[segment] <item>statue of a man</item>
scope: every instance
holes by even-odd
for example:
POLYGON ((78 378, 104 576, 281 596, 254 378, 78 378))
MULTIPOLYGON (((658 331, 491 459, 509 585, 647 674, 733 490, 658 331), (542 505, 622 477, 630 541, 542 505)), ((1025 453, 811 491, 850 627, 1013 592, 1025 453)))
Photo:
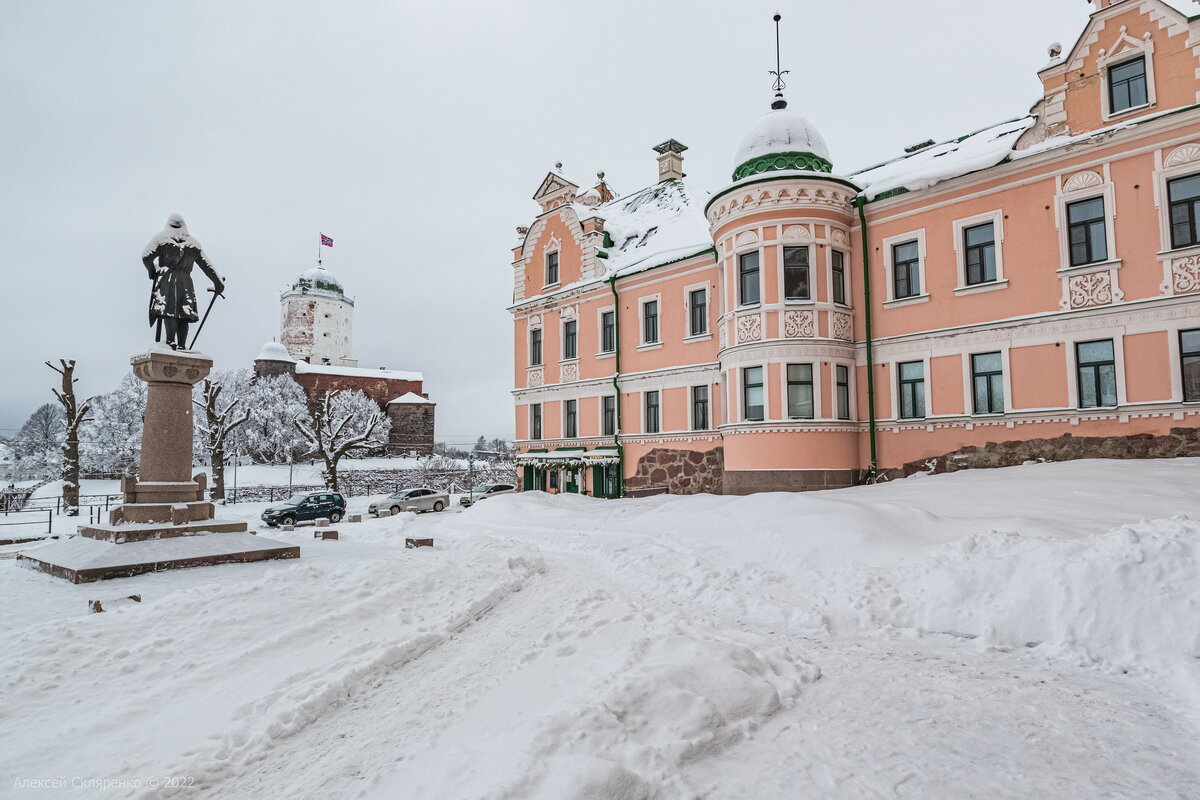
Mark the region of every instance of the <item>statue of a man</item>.
POLYGON ((225 283, 207 259, 199 242, 189 234, 185 222, 179 214, 171 214, 168 219, 166 227, 149 242, 143 252, 143 263, 153 284, 149 309, 150 326, 156 326, 156 342, 161 340, 162 330, 165 324, 167 343, 175 350, 186 349, 189 324, 199 320, 196 295, 191 276, 193 265, 197 265, 212 282, 214 294, 221 295, 225 283))

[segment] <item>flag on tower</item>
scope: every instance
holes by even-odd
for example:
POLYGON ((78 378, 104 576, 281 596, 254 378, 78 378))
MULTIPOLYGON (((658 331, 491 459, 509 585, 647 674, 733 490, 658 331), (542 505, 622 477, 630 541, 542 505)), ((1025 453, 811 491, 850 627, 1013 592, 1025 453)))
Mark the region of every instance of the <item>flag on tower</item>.
POLYGON ((326 246, 333 247, 333 239, 322 233, 320 235, 321 245, 326 246))

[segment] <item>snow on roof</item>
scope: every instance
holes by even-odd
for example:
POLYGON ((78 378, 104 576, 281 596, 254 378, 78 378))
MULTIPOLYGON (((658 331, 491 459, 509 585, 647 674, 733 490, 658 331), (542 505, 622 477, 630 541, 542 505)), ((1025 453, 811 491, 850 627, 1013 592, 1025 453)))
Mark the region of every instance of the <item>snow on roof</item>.
POLYGON ((423 381, 423 376, 420 372, 325 365, 316 365, 300 361, 296 365, 296 373, 301 374, 323 374, 359 377, 382 378, 390 380, 423 381))
POLYGON ((928 147, 911 154, 850 175, 849 179, 861 187, 867 199, 873 199, 884 193, 899 189, 914 191, 928 188, 938 183, 999 164, 1012 155, 1015 142, 1036 120, 1028 116, 1013 120, 955 139, 928 147))
POLYGON ((340 293, 344 291, 343 286, 339 279, 330 272, 322 267, 313 267, 301 273, 293 285, 293 289, 304 287, 330 290, 340 293))
POLYGON ((607 251, 606 265, 609 275, 621 275, 644 270, 699 253, 712 248, 712 241, 702 208, 694 201, 686 184, 680 180, 667 180, 652 185, 625 197, 616 199, 592 209, 577 208, 581 218, 596 216, 605 220, 605 229, 613 244, 607 251))
POLYGON ((813 124, 797 113, 784 108, 770 111, 756 121, 740 145, 733 166, 734 170, 751 160, 767 154, 791 152, 811 153, 827 161, 831 160, 823 137, 813 124))
POLYGON ((409 392, 401 396, 393 399, 387 405, 396 404, 433 404, 433 402, 413 392, 409 392))
POLYGON ((272 341, 264 344, 255 360, 291 362, 296 361, 290 355, 284 346, 276 342, 272 341))

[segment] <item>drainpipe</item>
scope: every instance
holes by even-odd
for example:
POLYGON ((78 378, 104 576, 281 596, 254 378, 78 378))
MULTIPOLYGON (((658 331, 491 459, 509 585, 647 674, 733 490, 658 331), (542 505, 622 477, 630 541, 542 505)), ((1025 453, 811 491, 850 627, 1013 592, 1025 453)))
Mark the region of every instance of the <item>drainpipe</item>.
POLYGON ((866 362, 867 366, 867 400, 869 420, 869 435, 870 457, 868 480, 873 480, 877 472, 876 415, 874 386, 872 324, 872 308, 869 245, 865 212, 866 198, 860 195, 853 203, 857 209, 860 223, 862 247, 864 289, 866 362))
POLYGON ((617 496, 624 497, 624 479, 623 475, 624 463, 623 447, 620 442, 619 436, 622 429, 622 397, 619 384, 620 370, 620 329, 619 298, 616 286, 617 277, 615 275, 607 279, 614 299, 614 374, 612 380, 615 396, 615 415, 614 444, 618 453, 617 496))

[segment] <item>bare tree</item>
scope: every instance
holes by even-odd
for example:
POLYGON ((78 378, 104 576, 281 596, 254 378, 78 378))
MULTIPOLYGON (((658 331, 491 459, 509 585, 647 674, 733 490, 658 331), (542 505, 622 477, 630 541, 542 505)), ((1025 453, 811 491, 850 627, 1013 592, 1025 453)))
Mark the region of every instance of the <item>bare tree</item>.
POLYGON ((225 499, 224 486, 225 444, 230 433, 249 419, 251 413, 244 408, 237 416, 233 413, 240 400, 235 398, 222 403, 220 398, 223 388, 221 384, 205 378, 200 393, 200 399, 192 401, 204 411, 204 419, 197 419, 197 427, 209 456, 213 480, 210 489, 211 500, 225 499))
POLYGON ((338 391, 325 393, 308 419, 301 418, 294 421, 296 428, 310 445, 313 454, 322 458, 325 466, 323 475, 325 484, 331 490, 338 491, 338 462, 345 456, 354 452, 375 449, 386 445, 389 425, 377 406, 360 391, 351 392, 338 391))
POLYGON ((52 390, 64 412, 65 434, 62 446, 62 462, 61 477, 63 482, 62 493, 64 512, 67 516, 78 516, 80 465, 78 431, 83 422, 88 421, 88 413, 90 409, 90 400, 84 401, 81 406, 77 402, 73 385, 77 380, 73 376, 76 361, 60 359, 60 368, 47 361, 46 365, 62 376, 62 390, 52 390))

